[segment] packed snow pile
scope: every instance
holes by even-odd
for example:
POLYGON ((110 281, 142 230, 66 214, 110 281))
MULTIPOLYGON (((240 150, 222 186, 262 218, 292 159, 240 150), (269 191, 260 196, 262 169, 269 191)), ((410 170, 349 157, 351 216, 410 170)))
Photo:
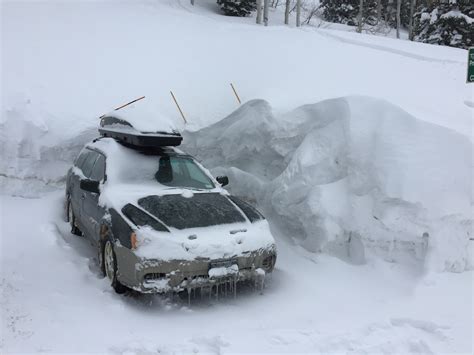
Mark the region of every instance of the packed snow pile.
POLYGON ((296 242, 311 251, 325 251, 342 257, 354 263, 363 263, 367 249, 389 260, 423 261, 430 270, 462 272, 473 267, 469 253, 469 239, 472 235, 471 151, 473 146, 468 138, 452 130, 419 120, 401 109, 385 101, 367 97, 345 97, 302 106, 283 115, 274 115, 269 104, 262 100, 250 101, 219 122, 196 132, 185 132, 184 149, 192 152, 217 174, 226 173, 231 178, 230 190, 235 194, 258 200, 265 210, 289 230, 296 242))
POLYGON ((97 136, 97 121, 85 121, 70 115, 65 115, 69 120, 62 120, 60 114, 51 114, 46 109, 36 102, 24 97, 20 97, 12 104, 4 107, 0 116, 0 144, 2 155, 0 162, 0 188, 2 192, 29 196, 36 195, 41 191, 54 189, 63 185, 65 173, 84 144, 97 136))
MULTIPOLYGON (((3 108, 0 117, 0 145, 2 153, 2 158, 0 162, 0 189, 5 193, 30 197, 62 186, 67 172, 75 158, 86 143, 99 136, 98 128, 100 120, 98 116, 82 117, 60 112, 53 114, 39 103, 21 96, 11 103, 3 108)), ((177 120, 162 114, 153 101, 146 99, 119 110, 109 113, 117 118, 126 119, 133 124, 136 129, 143 131, 180 131, 184 125, 177 120)))

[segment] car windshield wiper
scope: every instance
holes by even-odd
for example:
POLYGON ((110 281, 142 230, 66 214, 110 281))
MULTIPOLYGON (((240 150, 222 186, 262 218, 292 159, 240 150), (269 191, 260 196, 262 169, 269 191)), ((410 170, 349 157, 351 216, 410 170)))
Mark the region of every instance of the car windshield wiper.
POLYGON ((177 186, 175 187, 168 187, 164 189, 167 190, 172 190, 185 189, 195 191, 207 191, 211 189, 196 188, 192 187, 181 186, 177 186))

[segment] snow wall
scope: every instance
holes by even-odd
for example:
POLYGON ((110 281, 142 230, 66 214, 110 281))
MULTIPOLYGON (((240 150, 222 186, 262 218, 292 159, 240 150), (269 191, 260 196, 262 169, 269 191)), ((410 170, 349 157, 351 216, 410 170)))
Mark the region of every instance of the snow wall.
MULTIPOLYGON (((345 97, 303 106, 285 114, 275 115, 267 101, 257 100, 248 102, 219 122, 195 132, 185 131, 183 149, 196 156, 217 175, 226 174, 230 179, 229 191, 256 203, 274 223, 291 235, 294 242, 308 250, 327 252, 354 263, 363 263, 369 250, 390 261, 420 262, 431 270, 460 272, 473 267, 471 247, 472 229, 472 144, 469 138, 446 128, 423 122, 385 101, 366 97, 345 97)), ((0 139, 2 158, 0 165, 0 186, 4 194, 34 197, 48 190, 62 188, 66 171, 84 144, 97 136, 97 118, 89 119, 51 117, 40 105, 20 99, 17 104, 2 111, 0 139)))
POLYGON ((250 101, 219 122, 196 132, 186 132, 184 149, 191 152, 216 174, 227 174, 230 179, 229 190, 233 193, 258 202, 260 207, 293 238, 294 242, 313 252, 319 251, 328 252, 355 263, 364 263, 367 250, 391 261, 420 261, 430 270, 459 272, 473 268, 471 247, 472 229, 472 142, 466 137, 449 129, 421 121, 399 108, 383 100, 365 97, 345 97, 303 106, 283 115, 274 115, 269 104, 262 100, 250 101))

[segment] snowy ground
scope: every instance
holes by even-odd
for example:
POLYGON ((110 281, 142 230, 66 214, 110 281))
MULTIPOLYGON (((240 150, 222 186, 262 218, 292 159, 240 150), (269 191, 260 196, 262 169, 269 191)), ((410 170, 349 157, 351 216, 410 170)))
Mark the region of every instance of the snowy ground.
POLYGON ((48 1, 2 2, 2 82, 0 187, 1 259, 1 352, 105 352, 130 353, 235 352, 472 353, 474 339, 472 248, 472 125, 474 101, 472 88, 465 84, 466 51, 321 28, 290 28, 274 24, 267 28, 254 26, 254 19, 228 19, 217 14, 214 0, 197 1, 194 8, 186 0, 140 1, 48 1), (250 193, 269 217, 279 249, 277 268, 263 295, 243 288, 236 299, 184 301, 148 296, 117 296, 98 274, 94 252, 83 239, 71 235, 62 217, 62 193, 65 171, 82 145, 96 135, 97 117, 118 105, 145 94, 159 110, 187 130, 187 147, 216 172, 225 171, 231 178, 230 189, 239 194, 250 193), (168 93, 173 89, 190 123, 184 127, 168 93), (233 82, 244 101, 258 98, 231 115, 238 106, 228 83, 233 82), (423 250, 423 232, 436 241, 423 250), (356 234, 357 245, 343 241, 348 232, 356 234), (230 118, 212 125, 231 113, 230 118))
POLYGON ((430 353, 471 352, 472 320, 472 281, 470 273, 426 275, 420 270, 393 263, 386 263, 372 256, 366 265, 356 267, 323 254, 314 254, 290 244, 286 238, 277 233, 279 251, 278 266, 263 295, 253 291, 239 292, 238 299, 196 300, 189 308, 185 300, 168 300, 158 297, 119 296, 114 293, 104 278, 99 278, 94 253, 84 240, 70 234, 66 223, 62 222, 61 193, 54 193, 39 199, 26 199, 15 197, 2 197, 2 344, 3 352, 111 352, 126 353, 161 352, 165 353, 198 352, 307 352, 402 353, 415 352, 430 353), (19 211, 28 216, 28 228, 19 229, 19 211))

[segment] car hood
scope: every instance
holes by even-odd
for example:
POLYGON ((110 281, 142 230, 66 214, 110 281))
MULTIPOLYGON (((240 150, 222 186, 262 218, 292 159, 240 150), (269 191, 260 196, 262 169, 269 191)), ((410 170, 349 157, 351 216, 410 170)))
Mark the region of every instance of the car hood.
POLYGON ((149 196, 138 200, 138 206, 152 215, 168 227, 174 228, 180 230, 192 228, 206 227, 224 224, 241 223, 246 221, 244 212, 233 203, 227 196, 217 193, 200 193, 187 195, 178 194, 159 196, 149 196))
POLYGON ((138 206, 154 216, 168 228, 170 232, 162 232, 154 230, 149 227, 141 227, 137 234, 139 246, 136 251, 137 256, 151 258, 189 260, 200 258, 218 259, 234 257, 265 250, 274 247, 274 240, 271 234, 267 223, 261 215, 257 222, 248 210, 240 200, 218 193, 197 193, 189 195, 179 195, 149 196, 138 200, 138 206))

